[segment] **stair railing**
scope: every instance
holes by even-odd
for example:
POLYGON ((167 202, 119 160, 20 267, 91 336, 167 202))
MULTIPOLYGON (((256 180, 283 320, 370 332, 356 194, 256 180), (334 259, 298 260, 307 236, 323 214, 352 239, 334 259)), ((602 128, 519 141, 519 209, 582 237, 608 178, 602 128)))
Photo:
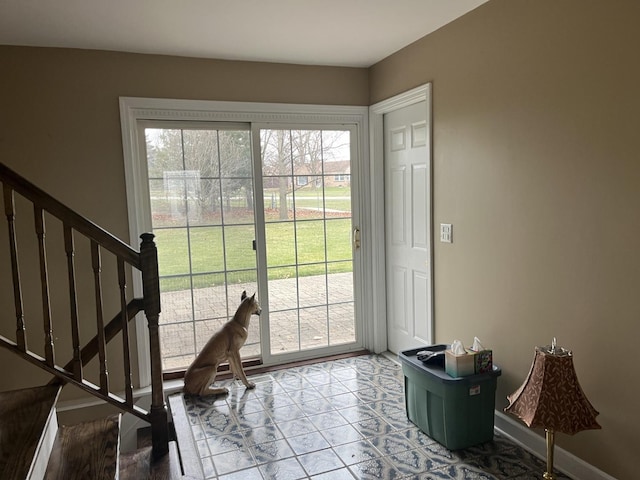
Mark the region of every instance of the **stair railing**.
POLYGON ((24 359, 54 375, 53 383, 71 383, 97 397, 151 423, 154 458, 167 454, 169 438, 168 418, 163 389, 159 332, 160 298, 157 252, 153 233, 142 234, 139 252, 108 232, 67 207, 4 165, 0 162, 0 180, 2 184, 4 208, 8 226, 9 247, 15 316, 15 340, 0 335, 0 346, 12 351, 24 359), (19 235, 16 226, 16 193, 33 204, 35 224, 34 230, 37 241, 42 307, 42 324, 44 336, 44 357, 29 349, 29 342, 36 333, 31 329, 36 319, 26 318, 23 300, 23 285, 18 254, 19 235), (70 360, 63 366, 59 365, 56 357, 62 356, 56 350, 49 281, 49 263, 47 259, 45 212, 62 223, 67 270, 72 351, 70 360), (129 322, 139 311, 144 311, 148 325, 150 352, 152 398, 150 412, 134 404, 133 394, 129 322), (76 241, 80 238, 88 240, 90 248, 90 265, 95 301, 96 336, 84 346, 80 346, 80 327, 77 288, 76 241), (119 311, 106 325, 103 298, 104 289, 102 272, 103 252, 115 256, 118 282, 119 311), (121 332, 124 367, 124 398, 111 391, 107 363, 107 344, 121 332), (126 293, 127 279, 137 271, 141 273, 144 297, 128 300, 126 293), (99 362, 99 385, 86 380, 84 368, 96 355, 99 362))

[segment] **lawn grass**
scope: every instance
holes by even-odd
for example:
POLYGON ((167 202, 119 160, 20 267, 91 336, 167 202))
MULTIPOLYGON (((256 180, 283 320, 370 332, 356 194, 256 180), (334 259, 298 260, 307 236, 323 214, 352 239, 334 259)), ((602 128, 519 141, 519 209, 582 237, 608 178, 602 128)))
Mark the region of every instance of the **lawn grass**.
MULTIPOLYGON (((324 187, 324 206, 323 203, 322 191, 311 188, 300 189, 295 191, 295 201, 297 207, 325 208, 329 210, 336 210, 346 212, 351 212, 351 202, 350 198, 351 192, 350 188, 340 187, 324 187)), ((265 190, 265 198, 269 197, 272 192, 265 190)))
MULTIPOLYGON (((253 224, 239 225, 183 227, 154 229, 158 253, 162 292, 190 288, 190 281, 194 281, 194 288, 199 288, 225 284, 224 271, 234 272, 226 278, 226 282, 256 282, 256 253, 251 246, 255 236, 253 224)), ((331 274, 352 271, 351 229, 351 218, 338 218, 319 220, 269 222, 266 226, 266 245, 269 280, 287 278, 295 273, 294 264, 305 265, 298 275, 325 274, 325 262, 332 262, 330 268, 331 274)))

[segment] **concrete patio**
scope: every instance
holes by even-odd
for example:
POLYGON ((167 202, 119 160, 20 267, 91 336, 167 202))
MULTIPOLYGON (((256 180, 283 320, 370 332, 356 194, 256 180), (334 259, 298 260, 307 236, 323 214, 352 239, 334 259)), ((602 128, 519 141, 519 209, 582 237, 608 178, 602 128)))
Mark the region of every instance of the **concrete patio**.
MULTIPOLYGON (((261 352, 260 340, 260 329, 267 317, 270 324, 270 349, 272 355, 355 342, 355 329, 352 272, 334 274, 292 278, 269 281, 269 308, 262 300, 263 316, 252 319, 249 330, 249 337, 241 352, 243 357, 259 356, 261 352)), ((227 292, 231 300, 237 294, 239 303, 241 291, 246 290, 250 295, 257 290, 255 283, 229 286, 211 287, 193 290, 193 297, 190 290, 175 291, 162 293, 161 340, 164 370, 181 369, 186 368, 213 333, 219 329, 229 318, 225 309, 227 292)))

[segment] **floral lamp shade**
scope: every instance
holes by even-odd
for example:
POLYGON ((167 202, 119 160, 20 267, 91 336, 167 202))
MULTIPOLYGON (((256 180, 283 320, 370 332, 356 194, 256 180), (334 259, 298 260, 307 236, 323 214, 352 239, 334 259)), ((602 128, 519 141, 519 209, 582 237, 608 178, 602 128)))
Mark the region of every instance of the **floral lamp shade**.
POLYGON ((508 396, 509 404, 505 411, 519 418, 529 427, 545 428, 547 451, 547 468, 542 477, 546 480, 555 480, 553 464, 555 437, 556 432, 572 435, 582 430, 602 428, 595 419, 599 413, 591 404, 580 387, 574 367, 572 352, 561 347, 556 347, 555 337, 552 346, 536 347, 533 363, 525 381, 515 392, 508 396))
POLYGON ((591 404, 583 392, 577 378, 573 363, 573 357, 571 352, 562 348, 557 349, 553 345, 552 348, 542 347, 536 347, 533 363, 526 379, 519 389, 507 397, 510 405, 504 410, 518 417, 529 427, 539 427, 571 435, 583 430, 602 428, 597 422, 596 417, 599 413, 591 404))

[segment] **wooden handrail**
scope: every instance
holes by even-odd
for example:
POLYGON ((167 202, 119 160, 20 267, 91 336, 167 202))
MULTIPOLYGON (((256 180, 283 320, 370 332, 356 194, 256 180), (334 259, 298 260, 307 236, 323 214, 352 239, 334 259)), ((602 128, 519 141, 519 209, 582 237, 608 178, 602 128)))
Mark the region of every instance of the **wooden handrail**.
POLYGON ((51 383, 71 383, 95 396, 151 423, 153 439, 153 453, 156 458, 168 453, 169 434, 167 409, 164 399, 159 332, 160 294, 156 245, 153 234, 143 234, 139 252, 108 232, 67 207, 4 165, 0 162, 0 181, 2 185, 5 214, 7 218, 16 318, 16 341, 0 336, 0 345, 55 376, 51 383), (45 357, 40 356, 27 348, 27 330, 24 315, 18 251, 18 237, 15 225, 15 193, 33 203, 40 272, 45 357), (56 364, 56 357, 64 356, 55 351, 48 268, 45 218, 44 211, 62 222, 63 228, 69 292, 72 352, 71 359, 63 368, 56 364), (150 349, 152 400, 149 413, 134 404, 128 322, 143 309, 148 322, 150 349), (84 347, 80 346, 79 318, 77 301, 74 232, 84 236, 90 243, 90 270, 93 277, 97 334, 84 347), (102 251, 110 252, 116 259, 118 276, 117 288, 121 309, 108 324, 104 325, 104 311, 106 306, 103 302, 102 251), (118 333, 122 333, 125 399, 110 392, 106 346, 118 333), (126 287, 128 267, 141 271, 144 297, 127 302, 126 287), (84 379, 83 369, 97 355, 99 359, 99 386, 84 379))
POLYGON ((138 252, 118 238, 84 217, 69 208, 0 162, 0 178, 3 183, 10 186, 15 191, 42 208, 72 228, 90 239, 95 241, 101 246, 134 267, 140 269, 138 252))

